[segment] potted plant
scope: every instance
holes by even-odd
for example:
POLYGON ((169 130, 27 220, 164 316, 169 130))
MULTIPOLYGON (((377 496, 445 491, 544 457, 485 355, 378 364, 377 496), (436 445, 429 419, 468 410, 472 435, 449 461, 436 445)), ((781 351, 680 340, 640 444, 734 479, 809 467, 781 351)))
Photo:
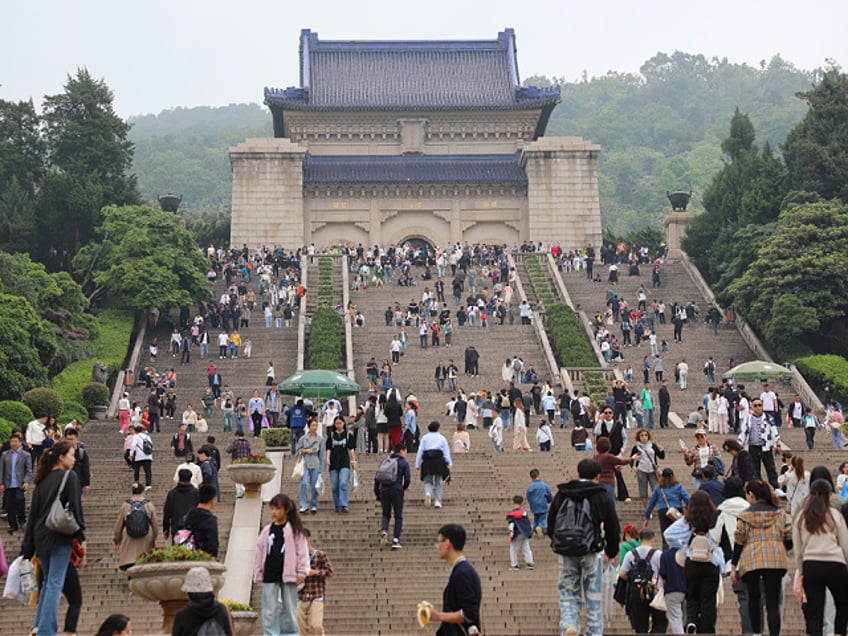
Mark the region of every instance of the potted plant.
POLYGON ((250 498, 258 497, 262 484, 269 482, 273 479, 276 473, 276 468, 268 458, 264 456, 253 455, 233 461, 227 468, 230 479, 234 482, 245 486, 245 497, 250 498))
POLYGON ((266 428, 261 431, 262 440, 266 448, 266 452, 271 452, 288 450, 290 443, 290 429, 286 428, 266 428))
POLYGON ((172 545, 165 548, 154 549, 140 555, 133 566, 127 570, 130 590, 137 596, 150 601, 159 602, 163 612, 162 633, 171 634, 174 614, 186 604, 188 597, 181 589, 188 571, 193 567, 200 565, 208 569, 216 592, 222 587, 224 580, 225 565, 219 562, 211 555, 201 550, 192 550, 180 545, 172 545))
POLYGON ((82 390, 82 399, 83 405, 87 408, 89 415, 92 419, 101 420, 105 420, 108 407, 109 391, 108 387, 104 383, 93 381, 85 385, 82 390))
POLYGON ((229 608, 233 623, 235 636, 249 636, 253 633, 253 629, 259 616, 250 605, 227 599, 220 599, 218 600, 229 608))

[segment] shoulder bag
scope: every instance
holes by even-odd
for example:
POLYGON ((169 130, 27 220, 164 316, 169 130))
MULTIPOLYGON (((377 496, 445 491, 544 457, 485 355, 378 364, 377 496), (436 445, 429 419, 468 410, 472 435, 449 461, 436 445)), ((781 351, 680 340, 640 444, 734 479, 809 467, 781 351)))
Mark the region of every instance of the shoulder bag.
POLYGON ((668 519, 673 522, 681 518, 683 514, 678 508, 669 506, 667 498, 663 488, 659 487, 661 494, 667 509, 665 514, 668 519))
POLYGON ((73 511, 63 505, 61 499, 70 471, 65 471, 60 487, 51 506, 45 521, 46 527, 54 532, 65 535, 73 535, 80 530, 80 526, 75 517, 73 511))

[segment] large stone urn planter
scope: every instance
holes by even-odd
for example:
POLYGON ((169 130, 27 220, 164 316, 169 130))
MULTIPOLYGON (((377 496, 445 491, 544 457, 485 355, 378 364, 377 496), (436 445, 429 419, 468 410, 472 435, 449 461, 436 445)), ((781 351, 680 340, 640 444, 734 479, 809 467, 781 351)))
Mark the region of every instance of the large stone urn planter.
POLYGON ((187 572, 194 567, 204 567, 208 570, 216 593, 224 585, 225 564, 215 561, 181 561, 179 562, 160 562, 133 566, 127 570, 130 590, 137 596, 150 601, 158 602, 163 611, 162 633, 168 634, 172 632, 173 619, 177 611, 186 605, 189 596, 181 590, 187 572))
POLYGON ((262 485, 272 480, 275 476, 277 468, 271 464, 259 464, 245 463, 243 464, 231 464, 227 467, 228 475, 233 482, 245 485, 245 498, 255 498, 259 497, 262 485))
POLYGON ((251 636, 254 632, 255 625, 259 616, 258 612, 252 611, 231 611, 231 615, 233 620, 233 624, 235 631, 235 636, 251 636))

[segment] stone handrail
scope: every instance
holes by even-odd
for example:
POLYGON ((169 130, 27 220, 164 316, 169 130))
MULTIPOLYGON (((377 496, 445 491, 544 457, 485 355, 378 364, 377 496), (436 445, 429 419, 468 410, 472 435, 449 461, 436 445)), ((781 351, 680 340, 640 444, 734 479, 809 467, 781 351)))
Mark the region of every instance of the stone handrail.
MULTIPOLYGON (((563 387, 559 374, 559 369, 544 327, 543 322, 536 314, 531 322, 544 353, 545 360, 550 374, 552 384, 558 384, 563 387)), ((511 268, 515 269, 516 273, 515 280, 517 294, 522 298, 527 298, 520 278, 517 274, 516 262, 512 255, 508 255, 508 262, 511 268)))
MULTIPOLYGON (((132 346, 132 351, 127 368, 136 371, 141 355, 142 346, 146 335, 147 319, 147 315, 143 314, 139 319, 140 327, 136 334, 135 340, 132 346)), ((107 412, 107 417, 111 418, 116 416, 118 409, 118 403, 124 390, 125 370, 121 369, 118 373, 107 412)))
MULTIPOLYGON (((346 310, 345 317, 343 322, 345 330, 345 349, 346 373, 351 380, 356 381, 354 363, 352 336, 352 332, 353 324, 346 310)), ((333 256, 341 261, 342 277, 342 292, 343 308, 347 308, 350 301, 350 290, 349 269, 346 255, 342 254, 334 254, 333 256)), ((353 416, 356 412, 357 402, 357 396, 350 396, 348 399, 348 414, 353 416)))
MULTIPOLYGON (((297 360, 296 371, 302 371, 305 367, 305 334, 307 317, 306 304, 306 294, 303 295, 298 313, 298 337, 297 360)), ((305 253, 301 255, 301 283, 307 290, 308 278, 308 257, 305 253)))

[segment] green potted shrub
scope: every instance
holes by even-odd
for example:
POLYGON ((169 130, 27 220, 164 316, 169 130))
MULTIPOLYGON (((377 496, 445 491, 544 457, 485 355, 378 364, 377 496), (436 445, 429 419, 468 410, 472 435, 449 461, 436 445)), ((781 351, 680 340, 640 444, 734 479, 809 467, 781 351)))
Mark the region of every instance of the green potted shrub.
POLYGON ((53 389, 45 387, 37 387, 25 392, 21 400, 35 415, 42 414, 58 418, 63 408, 64 404, 63 399, 59 393, 53 389))
POLYGON ((108 407, 109 391, 108 387, 104 383, 93 381, 85 385, 82 390, 82 404, 88 410, 89 416, 93 419, 101 420, 105 419, 108 407))
POLYGON ((137 596, 149 601, 158 602, 163 612, 162 633, 170 634, 172 630, 174 614, 187 603, 188 596, 181 589, 188 571, 193 567, 200 565, 208 569, 216 593, 223 586, 224 580, 225 565, 219 562, 210 554, 200 550, 191 550, 180 545, 171 545, 165 548, 154 549, 140 555, 133 566, 127 570, 130 590, 137 596))
POLYGON ((286 428, 266 428, 261 431, 261 436, 267 451, 287 450, 290 444, 290 429, 286 428))

